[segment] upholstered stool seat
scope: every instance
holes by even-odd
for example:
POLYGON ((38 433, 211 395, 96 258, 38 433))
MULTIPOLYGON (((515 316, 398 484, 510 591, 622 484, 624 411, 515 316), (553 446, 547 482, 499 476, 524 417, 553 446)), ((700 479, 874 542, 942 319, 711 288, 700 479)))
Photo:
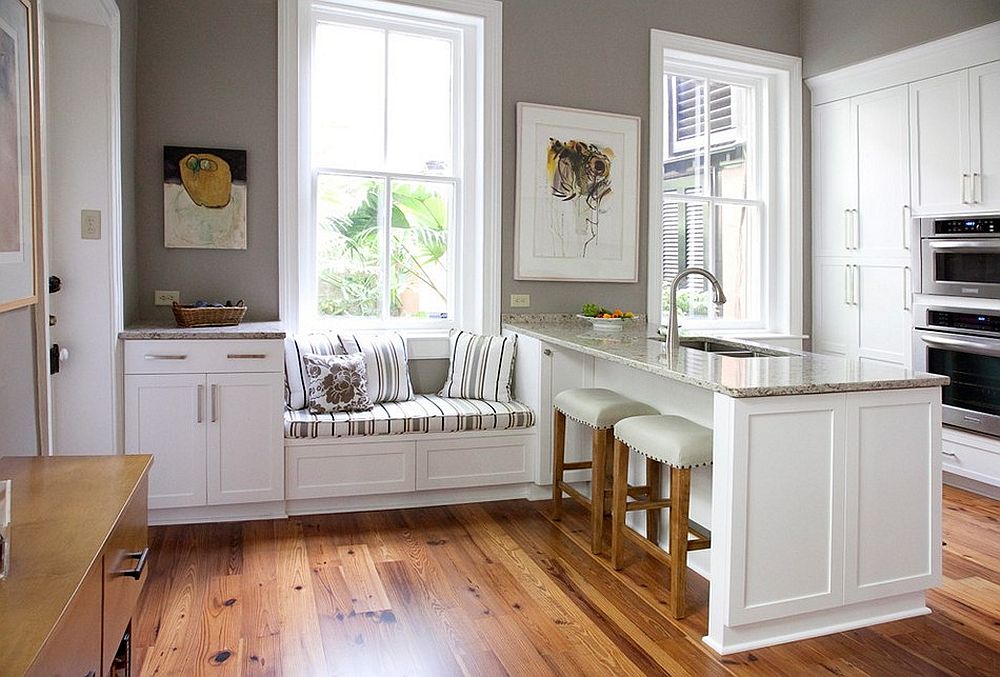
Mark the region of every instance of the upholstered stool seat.
POLYGON ((613 438, 611 431, 618 421, 630 417, 656 414, 657 410, 649 405, 628 398, 612 390, 600 388, 578 388, 562 391, 553 398, 554 419, 553 446, 553 519, 561 519, 563 493, 568 495, 591 511, 591 548, 594 553, 600 552, 603 546, 605 504, 605 495, 613 438), (565 463, 565 438, 567 417, 592 428, 591 460, 565 463), (564 480, 565 470, 591 469, 591 494, 589 498, 564 480))
POLYGON ((677 619, 686 615, 686 576, 688 551, 711 547, 710 534, 703 528, 689 520, 691 468, 712 463, 713 434, 711 430, 683 417, 675 415, 642 415, 621 420, 615 427, 614 461, 612 475, 612 563, 615 569, 622 569, 625 537, 632 540, 650 554, 666 561, 670 566, 672 612, 677 619), (646 486, 633 487, 628 486, 628 469, 631 448, 646 457, 646 486), (627 513, 634 510, 646 510, 646 539, 625 525, 627 513), (669 552, 664 552, 659 546, 659 514, 663 508, 669 508, 669 552), (660 497, 660 464, 669 465, 671 472, 669 497, 660 497), (695 539, 688 539, 693 532, 695 539))

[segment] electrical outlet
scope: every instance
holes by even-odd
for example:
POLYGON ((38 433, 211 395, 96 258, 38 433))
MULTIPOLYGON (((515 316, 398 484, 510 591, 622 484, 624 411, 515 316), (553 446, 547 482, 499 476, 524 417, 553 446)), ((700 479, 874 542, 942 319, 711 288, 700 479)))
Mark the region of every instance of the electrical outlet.
POLYGON ((530 307, 530 294, 511 294, 510 299, 510 306, 513 308, 525 308, 530 307))
POLYGON ((81 211, 81 237, 84 239, 90 239, 97 240, 101 239, 101 214, 100 210, 85 209, 81 211))
POLYGON ((180 303, 179 291, 172 291, 156 290, 154 293, 154 305, 161 306, 171 306, 173 302, 180 303))

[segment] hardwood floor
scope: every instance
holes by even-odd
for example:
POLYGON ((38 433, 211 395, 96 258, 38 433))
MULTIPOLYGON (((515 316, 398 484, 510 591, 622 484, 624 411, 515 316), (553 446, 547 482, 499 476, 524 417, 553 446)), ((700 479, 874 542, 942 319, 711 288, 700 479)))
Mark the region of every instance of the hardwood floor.
POLYGON ((567 500, 562 523, 547 519, 548 502, 513 501, 436 508, 293 518, 288 520, 151 528, 153 556, 134 634, 136 661, 143 675, 506 675, 1000 675, 1000 503, 946 486, 944 513, 944 585, 928 594, 932 615, 720 658, 700 641, 707 628, 708 583, 692 572, 688 578, 689 617, 675 622, 667 613, 666 567, 629 546, 631 565, 617 574, 606 559, 590 555, 586 515, 567 500))

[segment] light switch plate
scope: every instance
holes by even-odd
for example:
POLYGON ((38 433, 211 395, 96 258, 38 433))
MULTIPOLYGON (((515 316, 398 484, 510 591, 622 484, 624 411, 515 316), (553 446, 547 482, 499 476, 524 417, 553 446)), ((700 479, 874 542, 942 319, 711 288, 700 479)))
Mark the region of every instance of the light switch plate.
POLYGON ((154 305, 161 306, 171 306, 173 302, 180 303, 179 291, 171 290, 167 291, 161 290, 156 290, 154 293, 154 305))
POLYGON ((525 308, 530 307, 530 294, 511 294, 510 299, 510 306, 513 308, 525 308))
POLYGON ((90 239, 97 240, 101 239, 101 214, 100 210, 85 209, 81 211, 81 237, 84 239, 90 239))

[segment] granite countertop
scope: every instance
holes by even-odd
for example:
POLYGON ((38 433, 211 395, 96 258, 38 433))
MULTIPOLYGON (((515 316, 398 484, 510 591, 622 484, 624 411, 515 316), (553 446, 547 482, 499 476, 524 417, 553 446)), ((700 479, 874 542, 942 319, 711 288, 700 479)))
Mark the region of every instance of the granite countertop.
POLYGON ((161 322, 140 322, 129 326, 119 333, 119 338, 125 340, 167 340, 190 339, 280 339, 285 337, 286 333, 279 322, 245 322, 235 326, 186 328, 174 326, 166 326, 161 322))
POLYGON ((548 316, 504 317, 504 329, 552 344, 734 397, 751 397, 881 390, 946 386, 949 382, 948 377, 915 371, 898 366, 820 355, 727 338, 719 340, 765 354, 759 357, 731 357, 689 348, 680 348, 673 360, 666 354, 664 341, 649 338, 657 336, 657 327, 640 321, 628 322, 622 332, 594 331, 589 323, 569 316, 548 316))

